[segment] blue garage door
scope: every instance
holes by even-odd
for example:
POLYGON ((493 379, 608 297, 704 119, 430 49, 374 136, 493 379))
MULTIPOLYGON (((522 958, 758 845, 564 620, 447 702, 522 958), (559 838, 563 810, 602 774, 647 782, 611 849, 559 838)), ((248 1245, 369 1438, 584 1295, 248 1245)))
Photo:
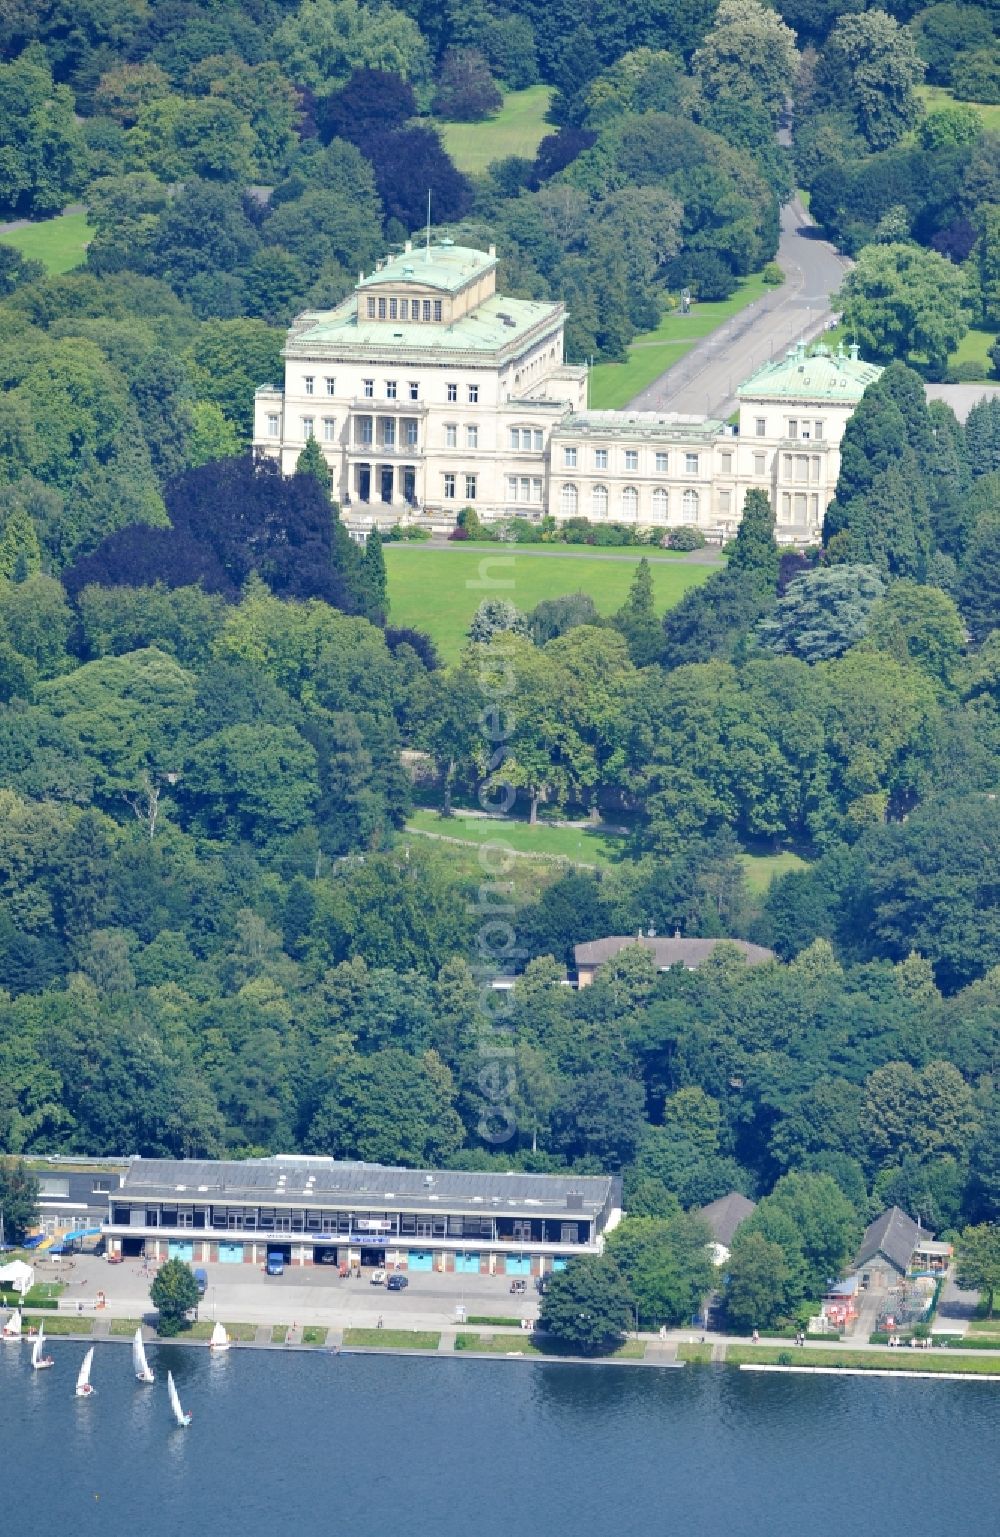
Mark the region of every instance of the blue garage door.
POLYGON ((481 1255, 477 1253, 455 1253, 455 1272, 460 1273, 479 1274, 481 1255))
POLYGON ((508 1255, 506 1261, 506 1274, 511 1275, 531 1275, 531 1262, 529 1256, 514 1256, 508 1255))
POLYGON ((410 1251, 408 1258, 408 1267, 410 1271, 430 1272, 433 1268, 433 1257, 431 1251, 410 1251))
POLYGON ((244 1246, 240 1244, 220 1243, 219 1248, 219 1263, 243 1263, 244 1257, 244 1246))
POLYGON ((178 1241, 170 1241, 168 1247, 168 1256, 170 1260, 177 1259, 188 1262, 193 1261, 193 1254, 194 1246, 192 1242, 178 1241))

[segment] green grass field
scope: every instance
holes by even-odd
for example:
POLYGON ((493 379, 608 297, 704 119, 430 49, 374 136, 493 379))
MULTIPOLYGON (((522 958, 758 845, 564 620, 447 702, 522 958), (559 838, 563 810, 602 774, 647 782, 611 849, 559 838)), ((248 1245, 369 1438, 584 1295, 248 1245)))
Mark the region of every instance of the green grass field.
POLYGON ((28 225, 22 228, 0 234, 0 242, 15 247, 24 257, 41 262, 52 275, 64 274, 81 265, 85 259, 86 247, 93 232, 84 213, 70 213, 28 225))
POLYGON ((765 856, 742 854, 738 856, 744 867, 747 888, 754 895, 764 895, 774 879, 791 871, 808 867, 806 861, 792 851, 782 851, 773 855, 765 856))
POLYGON ((975 363, 979 368, 978 378, 984 381, 996 382, 990 351, 997 339, 995 335, 989 332, 977 329, 971 329, 948 358, 949 366, 975 363))
POLYGON ((991 1357, 906 1350, 863 1351, 846 1349, 778 1346, 752 1346, 730 1345, 726 1347, 725 1360, 727 1365, 752 1364, 786 1364, 778 1361, 778 1356, 791 1355, 793 1365, 878 1370, 941 1372, 959 1372, 974 1375, 1000 1375, 1000 1361, 991 1357))
POLYGON ((674 311, 665 315, 655 330, 639 334, 630 345, 626 363, 601 363, 592 368, 590 382, 590 406, 595 409, 616 409, 626 405, 665 371, 674 365, 701 339, 770 290, 758 273, 742 279, 735 293, 726 301, 697 303, 686 316, 674 311))
MULTIPOLYGON (((454 662, 462 652, 470 619, 485 595, 509 598, 524 613, 540 601, 578 591, 589 593, 601 614, 611 614, 625 601, 641 553, 632 549, 613 552, 620 558, 531 555, 514 546, 489 546, 484 551, 461 548, 441 550, 418 545, 389 544, 385 547, 392 625, 416 627, 432 637, 445 661, 454 662), (509 582, 510 586, 474 586, 483 580, 509 582)), ((705 580, 713 568, 707 564, 655 561, 652 566, 655 600, 661 613, 675 604, 687 589, 705 580)))
POLYGON ((440 1343, 440 1332, 426 1331, 411 1331, 389 1328, 349 1328, 344 1331, 343 1343, 345 1347, 358 1346, 370 1348, 428 1350, 436 1350, 440 1343))
POLYGON ((918 95, 928 112, 956 105, 964 105, 970 107, 979 114, 986 129, 991 132, 1000 132, 1000 104, 985 104, 958 100, 950 90, 939 86, 921 85, 916 88, 918 95))
POLYGON ((514 156, 533 160, 542 137, 557 130, 544 120, 554 90, 549 86, 537 85, 524 90, 506 94, 501 110, 492 118, 476 123, 438 122, 445 148, 459 170, 470 175, 483 174, 491 162, 514 156))
POLYGON ((419 810, 410 815, 407 828, 461 840, 477 847, 486 843, 495 843, 510 847, 515 853, 555 856, 576 863, 594 866, 611 864, 618 858, 623 841, 620 836, 582 828, 552 826, 542 822, 533 827, 525 821, 510 819, 463 818, 459 812, 450 818, 441 817, 436 811, 419 810))
POLYGON ((84 1316, 53 1316, 47 1313, 32 1315, 25 1313, 23 1319, 23 1326, 26 1331, 29 1326, 36 1328, 40 1323, 44 1323, 45 1336, 90 1335, 93 1331, 95 1318, 84 1316))

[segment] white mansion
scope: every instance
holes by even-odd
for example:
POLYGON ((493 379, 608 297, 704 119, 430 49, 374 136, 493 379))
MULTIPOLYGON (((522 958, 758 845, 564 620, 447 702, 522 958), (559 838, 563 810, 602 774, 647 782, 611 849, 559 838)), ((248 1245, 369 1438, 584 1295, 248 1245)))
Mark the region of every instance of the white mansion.
POLYGON ((757 371, 739 390, 739 425, 672 413, 587 410, 587 370, 563 362, 564 306, 496 295, 496 254, 444 242, 385 258, 336 309, 298 315, 286 339, 284 390, 267 385, 256 392, 254 446, 291 473, 308 438, 316 438, 332 470, 333 492, 349 520, 362 513, 385 524, 411 512, 450 522, 463 506, 473 506, 485 521, 520 515, 617 521, 648 527, 692 524, 723 538, 737 527, 747 489, 765 489, 774 507, 779 540, 804 544, 816 539, 838 478, 842 432, 865 388, 882 371, 856 353, 800 346, 757 371))

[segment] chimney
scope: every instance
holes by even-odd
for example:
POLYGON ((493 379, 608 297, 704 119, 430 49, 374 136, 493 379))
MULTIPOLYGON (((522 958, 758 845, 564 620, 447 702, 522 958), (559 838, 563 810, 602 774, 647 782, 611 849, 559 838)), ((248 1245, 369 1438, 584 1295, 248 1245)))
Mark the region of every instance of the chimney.
POLYGON ((490 244, 488 248, 488 253, 489 257, 494 258, 496 257, 496 248, 495 244, 490 244))
POLYGON ((410 254, 412 251, 412 239, 407 239, 404 244, 404 254, 410 254))
POLYGON ((853 362, 857 362, 859 359, 859 344, 855 342, 850 345, 850 357, 853 362))

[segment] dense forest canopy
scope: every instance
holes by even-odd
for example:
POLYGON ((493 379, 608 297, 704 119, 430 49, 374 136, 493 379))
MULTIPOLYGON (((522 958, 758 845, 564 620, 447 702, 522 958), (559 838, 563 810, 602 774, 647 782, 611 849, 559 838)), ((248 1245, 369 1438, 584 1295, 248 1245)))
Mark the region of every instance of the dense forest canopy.
POLYGON ((1000 140, 969 105, 923 106, 924 81, 970 103, 998 102, 996 10, 966 4, 864 10, 811 0, 604 4, 317 0, 10 2, 0 15, 0 213, 37 219, 80 199, 95 229, 84 268, 56 277, 0 245, 0 1148, 10 1151, 200 1155, 303 1149, 383 1161, 624 1170, 628 1205, 650 1223, 618 1255, 624 1273, 665 1236, 694 1266, 672 1278, 674 1306, 702 1279, 688 1210, 735 1188, 764 1196, 747 1264, 779 1248, 788 1307, 814 1289, 876 1206, 895 1200, 936 1229, 1000 1217, 1000 404, 980 403, 964 424, 923 392, 967 327, 1000 327, 1000 140), (284 326, 301 308, 331 305, 433 206, 440 227, 500 251, 504 291, 567 301, 571 356, 617 358, 682 287, 718 299, 775 255, 779 207, 797 183, 823 229, 858 259, 843 304, 866 349, 890 365, 852 418, 821 552, 779 553, 766 497, 752 493, 727 563, 659 620, 644 565, 623 608, 605 622, 583 596, 481 609, 460 663, 444 669, 426 636, 395 628, 378 537, 361 554, 341 528, 318 449, 286 480, 248 457, 254 387, 280 378, 284 326), (603 871, 550 869, 512 887, 438 846, 405 837, 419 761, 437 799, 614 814, 629 826, 627 856, 603 871), (535 154, 464 176, 448 157, 433 118, 482 119, 506 92, 551 85, 550 131, 535 154), (762 942, 777 958, 754 969, 723 946, 700 971, 656 974, 644 952, 628 950, 579 993, 560 984, 577 942, 648 929, 762 942), (499 753, 486 732, 497 675, 516 678, 516 708, 499 753), (798 854, 800 867, 752 890, 744 855, 798 854), (796 1248, 786 1235, 808 1207, 824 1212, 824 1239, 796 1248), (504 1067, 484 1072, 484 1040, 502 1043, 504 1067), (495 972, 518 973, 511 993, 490 990, 495 972), (491 902, 513 937, 493 944, 491 902), (792 146, 778 139, 794 101, 792 146))

